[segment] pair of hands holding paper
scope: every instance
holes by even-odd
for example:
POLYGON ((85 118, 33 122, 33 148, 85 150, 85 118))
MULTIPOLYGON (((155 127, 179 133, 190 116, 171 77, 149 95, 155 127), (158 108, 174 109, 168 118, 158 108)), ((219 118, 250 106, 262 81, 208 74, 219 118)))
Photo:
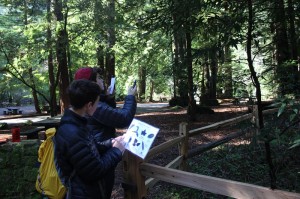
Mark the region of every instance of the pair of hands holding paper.
POLYGON ((107 151, 109 148, 114 147, 118 148, 122 153, 125 151, 125 144, 126 144, 124 140, 124 134, 123 136, 119 136, 115 138, 110 139, 103 141, 96 141, 97 143, 97 149, 101 152, 107 151))

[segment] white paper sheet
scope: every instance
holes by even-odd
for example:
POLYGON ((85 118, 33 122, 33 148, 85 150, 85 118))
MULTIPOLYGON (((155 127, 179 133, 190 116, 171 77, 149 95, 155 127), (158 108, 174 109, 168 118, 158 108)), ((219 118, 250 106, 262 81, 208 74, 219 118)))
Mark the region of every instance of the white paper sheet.
POLYGON ((112 77, 111 80, 110 89, 109 93, 112 94, 113 94, 115 85, 115 77, 112 77))
POLYGON ((154 127, 146 123, 136 119, 133 119, 127 131, 124 136, 124 140, 126 144, 125 148, 143 159, 145 158, 157 134, 159 130, 159 128, 154 127))

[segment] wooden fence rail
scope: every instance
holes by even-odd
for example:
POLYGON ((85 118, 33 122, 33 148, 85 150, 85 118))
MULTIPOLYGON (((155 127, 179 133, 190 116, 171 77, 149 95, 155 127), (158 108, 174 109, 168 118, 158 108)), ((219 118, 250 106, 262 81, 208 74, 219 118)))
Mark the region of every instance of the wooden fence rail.
MULTIPOLYGON (((179 137, 168 141, 157 146, 151 149, 144 160, 128 152, 123 159, 124 171, 124 191, 126 199, 141 199, 146 197, 147 189, 151 188, 160 180, 209 192, 235 198, 243 198, 248 199, 252 198, 261 199, 265 198, 284 199, 300 199, 300 194, 278 190, 272 190, 268 188, 245 183, 207 176, 186 172, 184 171, 187 158, 190 158, 229 141, 246 133, 249 129, 249 128, 239 131, 217 141, 197 147, 192 150, 188 151, 188 141, 189 137, 195 136, 206 131, 234 124, 252 118, 255 122, 257 128, 257 107, 253 106, 253 113, 251 113, 241 116, 189 131, 186 123, 181 123, 179 127, 179 137), (149 160, 154 156, 165 151, 170 148, 177 145, 179 146, 179 156, 164 167, 151 164, 144 162, 149 160), (145 182, 145 176, 149 177, 145 182), (182 170, 175 169, 177 168, 182 170)), ((279 109, 272 109, 270 110, 263 111, 264 114, 273 113, 279 109)))
POLYGON ((170 148, 179 144, 184 138, 184 136, 181 136, 176 138, 163 143, 157 146, 152 148, 148 153, 145 159, 145 161, 147 161, 153 157, 154 156, 165 151, 170 148))
POLYGON ((234 118, 233 118, 219 122, 203 127, 197 129, 191 130, 189 132, 189 137, 195 136, 203 132, 205 132, 209 130, 217 129, 218 128, 227 126, 233 124, 235 124, 242 121, 249 119, 253 117, 253 115, 254 114, 250 113, 248 114, 234 118))
POLYGON ((238 182, 229 180, 197 174, 169 168, 162 167, 155 165, 147 163, 140 164, 140 170, 143 175, 159 179, 163 181, 196 189, 201 190, 207 191, 213 193, 231 197, 235 198, 252 199, 264 199, 268 198, 277 199, 281 199, 294 198, 292 199, 300 198, 300 194, 289 192, 282 191, 278 190, 272 190, 268 188, 245 183, 238 182))
MULTIPOLYGON (((166 164, 165 168, 178 168, 181 163, 183 159, 183 156, 179 156, 176 158, 167 165, 166 164)), ((159 181, 159 178, 150 178, 146 180, 145 184, 147 188, 147 189, 152 188, 155 184, 156 183, 159 181)), ((149 175, 148 177, 150 177, 149 175)))
POLYGON ((246 128, 246 129, 241 130, 235 133, 233 133, 225 137, 213 142, 201 145, 189 151, 187 157, 190 158, 191 158, 204 152, 216 147, 229 141, 233 139, 241 136, 247 133, 250 128, 246 128))

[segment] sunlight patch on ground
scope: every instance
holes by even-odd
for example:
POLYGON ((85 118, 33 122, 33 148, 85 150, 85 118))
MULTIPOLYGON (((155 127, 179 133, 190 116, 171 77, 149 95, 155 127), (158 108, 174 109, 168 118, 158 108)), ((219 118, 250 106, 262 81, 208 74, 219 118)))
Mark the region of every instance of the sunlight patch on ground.
POLYGON ((136 116, 155 116, 159 114, 160 115, 175 115, 186 114, 186 110, 181 110, 183 111, 175 111, 177 112, 170 111, 162 112, 164 111, 158 112, 154 112, 144 113, 138 114, 137 112, 136 116))
POLYGON ((222 107, 224 108, 219 107, 213 108, 214 112, 240 112, 247 111, 248 109, 248 107, 244 107, 240 106, 241 107, 222 107))

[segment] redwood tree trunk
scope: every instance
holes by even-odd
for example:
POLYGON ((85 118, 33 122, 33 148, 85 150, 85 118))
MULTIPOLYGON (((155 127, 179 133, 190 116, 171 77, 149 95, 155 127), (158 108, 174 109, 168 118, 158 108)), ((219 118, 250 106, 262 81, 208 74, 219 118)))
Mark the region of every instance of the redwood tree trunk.
MULTIPOLYGON (((67 42, 68 40, 66 26, 66 19, 64 18, 62 0, 55 0, 54 5, 54 11, 57 21, 61 23, 64 23, 64 26, 59 29, 57 34, 56 47, 56 52, 58 65, 59 79, 60 104, 61 108, 61 113, 63 113, 65 109, 69 107, 69 101, 67 93, 67 89, 69 85, 69 77, 67 59, 67 42)), ((67 17, 67 15, 64 16, 67 17)))
POLYGON ((107 57, 106 55, 107 66, 106 64, 107 72, 107 83, 109 86, 110 82, 110 78, 113 76, 115 76, 115 54, 113 50, 113 48, 115 44, 116 37, 115 28, 115 0, 110 0, 109 3, 109 5, 107 11, 108 18, 109 24, 107 27, 108 48, 107 57))
POLYGON ((143 65, 139 67, 139 73, 138 71, 139 75, 138 88, 138 97, 139 101, 142 101, 146 99, 146 71, 146 67, 143 65))
POLYGON ((213 48, 210 55, 210 64, 211 76, 210 80, 209 95, 210 100, 216 100, 216 92, 217 76, 218 67, 217 52, 215 47, 213 47, 213 48))
POLYGON ((188 86, 188 75, 186 62, 185 58, 187 57, 185 56, 186 50, 186 38, 185 31, 184 24, 185 12, 184 8, 180 5, 181 1, 175 1, 174 3, 174 7, 178 8, 182 8, 182 10, 174 9, 172 14, 173 22, 173 29, 175 53, 174 56, 175 56, 174 61, 175 80, 176 88, 174 89, 176 93, 176 96, 179 95, 179 98, 178 105, 184 106, 188 105, 188 89, 186 89, 188 86))
POLYGON ((48 22, 47 31, 47 40, 48 58, 48 67, 49 81, 50 99, 50 112, 52 117, 56 115, 57 115, 57 111, 56 94, 56 87, 57 85, 55 79, 54 70, 53 59, 52 40, 51 21, 51 1, 53 0, 48 0, 47 3, 47 24, 48 22))
POLYGON ((230 59, 231 61, 231 52, 229 46, 225 46, 225 50, 224 57, 225 55, 224 64, 224 73, 225 77, 224 88, 224 97, 227 98, 232 98, 233 96, 233 92, 232 75, 232 65, 230 59))
POLYGON ((154 88, 154 83, 152 79, 150 82, 150 89, 149 102, 153 102, 153 98, 154 88))
POLYGON ((97 32, 95 40, 97 41, 97 48, 96 52, 97 56, 97 64, 102 70, 104 74, 105 68, 105 53, 104 51, 105 47, 103 44, 104 28, 101 24, 104 24, 103 16, 104 10, 102 3, 100 0, 96 0, 95 2, 94 13, 94 28, 97 32))
POLYGON ((291 79, 292 79, 290 75, 294 73, 291 67, 287 65, 285 67, 285 63, 289 58, 289 49, 287 33, 286 17, 284 6, 284 1, 282 0, 275 0, 274 3, 274 24, 275 36, 274 41, 276 45, 276 56, 277 64, 276 73, 279 83, 280 89, 279 94, 284 95, 292 92, 292 83, 291 79))
POLYGON ((194 99, 194 91, 193 86, 194 88, 193 81, 193 76, 192 51, 191 46, 192 42, 191 33, 191 29, 188 21, 189 17, 189 11, 187 11, 186 14, 186 20, 187 20, 185 28, 186 34, 186 56, 185 63, 187 67, 188 77, 188 92, 189 102, 188 107, 189 109, 188 114, 189 118, 191 121, 195 121, 196 119, 196 102, 194 99))
POLYGON ((288 0, 288 15, 287 15, 289 27, 289 35, 291 54, 291 58, 293 62, 291 68, 292 66, 293 73, 292 71, 293 78, 293 82, 295 94, 299 94, 300 93, 299 82, 298 59, 299 53, 298 55, 297 41, 297 37, 295 25, 295 15, 294 4, 294 0, 288 0))
POLYGON ((41 113, 41 108, 40 110, 39 104, 38 95, 37 95, 35 83, 33 73, 32 67, 29 67, 28 72, 29 72, 29 76, 32 90, 32 94, 34 103, 35 109, 37 113, 41 113))

